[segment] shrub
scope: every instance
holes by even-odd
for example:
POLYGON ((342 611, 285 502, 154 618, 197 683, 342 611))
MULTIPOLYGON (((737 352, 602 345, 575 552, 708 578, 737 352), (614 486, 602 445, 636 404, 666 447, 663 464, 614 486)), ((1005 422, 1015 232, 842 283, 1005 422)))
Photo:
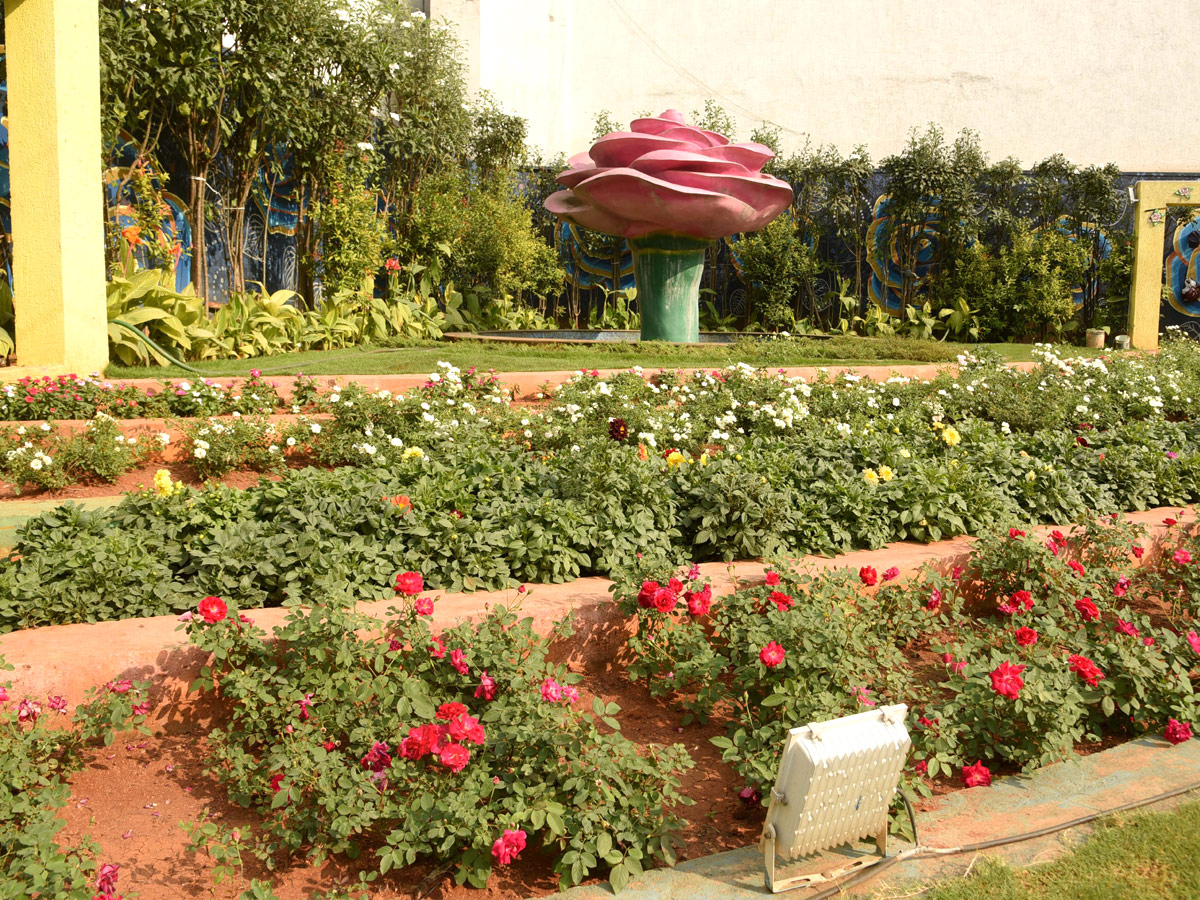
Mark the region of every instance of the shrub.
POLYGON ((657 858, 672 862, 671 835, 680 824, 672 808, 681 803, 678 775, 692 765, 682 746, 654 747, 644 756, 620 734, 616 704, 593 700, 590 713, 582 712, 576 676, 547 660, 548 645, 515 610, 497 606, 475 624, 462 624, 435 636, 427 622, 433 602, 419 599, 420 578, 397 583, 409 593, 382 632, 332 600, 310 612, 294 610, 273 640, 221 601, 208 602, 188 625, 192 641, 215 657, 196 685, 215 691, 229 713, 226 723, 211 733, 212 769, 235 803, 255 809, 266 818, 253 837, 253 849, 270 867, 280 854, 306 853, 312 858, 374 850, 382 874, 429 858, 454 864, 456 882, 484 887, 493 868, 536 846, 550 853, 563 887, 579 883, 592 872, 607 870, 616 890, 657 858))

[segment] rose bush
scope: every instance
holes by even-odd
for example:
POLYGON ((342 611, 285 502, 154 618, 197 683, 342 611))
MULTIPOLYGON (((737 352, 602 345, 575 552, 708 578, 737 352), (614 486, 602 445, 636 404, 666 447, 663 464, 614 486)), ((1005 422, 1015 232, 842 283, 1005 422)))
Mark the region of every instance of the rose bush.
POLYGON ((1107 737, 1150 733, 1181 741, 1200 720, 1200 637, 1196 596, 1178 591, 1174 609, 1158 590, 1182 577, 1171 546, 1162 558, 1162 572, 1136 566, 1146 539, 1142 530, 1117 517, 1104 516, 1041 540, 1019 528, 989 531, 973 546, 969 564, 947 576, 927 569, 908 581, 881 579, 875 571, 832 570, 815 577, 775 566, 762 586, 737 586, 733 593, 711 599, 706 615, 694 615, 681 605, 644 601, 667 585, 674 595, 698 590, 694 569, 687 573, 666 557, 644 558, 613 585, 622 611, 636 619, 636 632, 629 640, 631 678, 647 680, 652 694, 669 700, 684 712, 684 722, 721 710, 728 718, 727 734, 713 741, 746 780, 746 789, 762 795, 774 778, 785 732, 797 725, 844 715, 880 704, 903 702, 910 706, 915 765, 905 780, 909 787, 927 792, 929 777, 962 777, 969 786, 989 783, 994 767, 1030 769, 1070 757, 1078 747, 1107 737))
MULTIPOLYGON (((71 792, 67 778, 83 766, 85 750, 110 744, 117 733, 132 730, 147 732, 143 723, 148 710, 147 683, 123 681, 94 689, 76 706, 68 727, 64 727, 68 703, 66 697, 16 697, 9 683, 0 683, 0 834, 0 869, 3 873, 0 895, 9 898, 37 897, 49 900, 87 900, 107 885, 116 886, 118 865, 108 862, 97 865, 98 846, 87 837, 76 844, 62 844, 55 838, 66 823, 57 814, 71 792)), ((0 656, 0 670, 12 669, 0 656)))
POLYGON ((620 734, 617 704, 580 700, 577 676, 547 660, 548 639, 537 636, 514 608, 496 607, 478 621, 435 634, 418 610, 415 571, 400 576, 399 606, 383 627, 331 599, 311 610, 294 609, 270 637, 230 606, 225 617, 195 614, 184 623, 192 642, 213 656, 194 687, 217 694, 226 719, 209 736, 211 770, 234 802, 261 813, 264 823, 242 841, 269 866, 299 853, 318 860, 329 854, 374 853, 380 874, 430 859, 453 864, 456 881, 483 888, 493 868, 531 851, 550 854, 564 888, 603 871, 618 889, 656 860, 673 861, 672 836, 679 826, 679 775, 693 764, 681 746, 653 746, 645 756, 620 734))

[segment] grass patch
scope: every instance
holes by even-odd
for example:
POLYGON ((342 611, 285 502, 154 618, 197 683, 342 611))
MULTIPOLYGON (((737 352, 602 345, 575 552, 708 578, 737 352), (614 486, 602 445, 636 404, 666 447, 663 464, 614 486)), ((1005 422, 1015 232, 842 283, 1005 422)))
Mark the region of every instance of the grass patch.
MULTIPOLYGON (((641 343, 600 343, 590 346, 562 344, 530 345, 475 342, 424 342, 392 347, 369 347, 290 353, 272 357, 197 363, 192 365, 208 376, 244 376, 257 367, 267 375, 287 375, 301 372, 311 375, 351 375, 427 373, 442 359, 462 368, 470 366, 501 371, 545 371, 587 368, 709 368, 744 362, 757 366, 888 365, 952 362, 961 352, 987 346, 1013 361, 1031 359, 1032 344, 969 345, 899 338, 869 338, 841 336, 827 339, 747 340, 726 346, 689 347, 657 342, 641 343)), ((191 374, 177 367, 127 367, 111 364, 105 372, 111 378, 184 378, 191 374)), ((1071 354, 1089 352, 1071 347, 1071 354)))
MULTIPOLYGON (((1115 816, 1101 821, 1097 831, 1084 844, 1052 862, 1017 870, 995 859, 981 859, 970 878, 939 883, 919 896, 925 900, 1116 900, 1126 898, 1176 900, 1200 897, 1200 802, 1190 802, 1172 811, 1115 816)), ((901 895, 911 896, 910 889, 876 895, 878 900, 901 895)))

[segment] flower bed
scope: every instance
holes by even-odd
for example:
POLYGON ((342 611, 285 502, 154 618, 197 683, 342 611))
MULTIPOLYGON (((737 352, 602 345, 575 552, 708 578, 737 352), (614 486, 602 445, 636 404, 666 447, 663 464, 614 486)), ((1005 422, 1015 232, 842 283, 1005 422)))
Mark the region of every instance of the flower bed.
MULTIPOLYGON (((383 898, 452 878, 458 885, 492 885, 498 872, 505 899, 551 890, 545 880, 508 879, 509 867, 548 866, 562 885, 607 876, 618 889, 654 860, 670 861, 669 841, 690 791, 716 783, 726 799, 719 815, 762 803, 787 728, 892 702, 908 702, 914 749, 905 787, 920 793, 987 786, 995 773, 1029 769, 1148 732, 1175 742, 1189 739, 1198 722, 1196 592, 1200 587, 1200 526, 1169 525, 1161 546, 1151 549, 1143 530, 1119 518, 1106 517, 1042 540, 1014 528, 984 534, 964 568, 902 580, 884 566, 812 576, 780 567, 765 582, 717 592, 692 567, 646 556, 614 586, 617 602, 638 627, 622 655, 609 645, 593 652, 629 660, 627 674, 655 699, 643 714, 662 725, 680 722, 679 741, 709 737, 737 778, 710 756, 704 773, 688 772, 692 751, 623 737, 623 715, 597 682, 555 662, 565 626, 539 638, 515 609, 495 608, 472 623, 434 632, 422 577, 411 571, 394 579, 398 606, 384 623, 357 616, 339 602, 292 610, 270 638, 230 603, 210 596, 181 618, 193 644, 210 654, 210 666, 195 684, 219 713, 191 770, 205 766, 212 777, 210 803, 232 804, 220 819, 203 814, 186 826, 194 866, 218 879, 245 878, 257 897, 299 897, 297 871, 329 887, 322 860, 331 855, 351 897, 366 889, 383 898)), ((111 850, 134 822, 109 822, 105 859, 126 866, 111 850)), ((748 812, 740 837, 748 843, 761 814, 748 812)), ((92 792, 105 781, 88 775, 92 792)), ((711 837, 693 851, 713 850, 711 837)))
POLYGON ((1169 529, 1158 567, 1136 565, 1147 548, 1143 530, 1116 517, 1105 517, 1040 541, 1015 528, 987 533, 974 545, 969 564, 945 575, 931 570, 903 583, 873 568, 813 577, 782 569, 767 575, 766 585, 746 587, 714 603, 709 587, 665 560, 646 558, 615 591, 624 611, 637 618, 630 677, 647 679, 652 694, 673 700, 692 718, 704 720, 718 710, 727 721, 726 735, 715 740, 744 779, 749 796, 760 797, 774 780, 780 746, 789 727, 857 712, 876 704, 906 703, 912 717, 915 764, 904 780, 909 788, 928 795, 931 778, 955 778, 968 787, 990 784, 992 768, 1028 770, 1067 758, 1086 745, 1154 732, 1174 743, 1189 739, 1200 721, 1200 641, 1196 622, 1200 583, 1200 529, 1169 529))
POLYGON ((229 597, 243 607, 280 604, 285 597, 333 594, 365 599, 384 591, 395 567, 430 564, 431 586, 453 590, 502 587, 523 581, 558 582, 628 566, 639 554, 675 551, 697 560, 840 552, 902 539, 934 540, 1012 523, 1075 521, 1085 514, 1184 504, 1200 497, 1200 437, 1192 409, 1200 392, 1200 350, 1184 341, 1168 345, 1156 359, 1064 361, 1045 353, 1032 373, 964 359, 958 378, 876 384, 848 375, 811 384, 741 367, 679 379, 629 372, 606 381, 584 374, 560 388, 542 409, 511 409, 496 383, 443 365, 424 388, 404 397, 347 386, 319 399, 329 421, 299 420, 284 428, 242 417, 232 424, 193 420, 187 441, 192 463, 211 476, 247 465, 277 472, 301 458, 339 469, 303 469, 242 493, 225 489, 140 492, 106 512, 62 510, 31 521, 18 532, 14 558, 0 565, 0 629, 185 610, 208 593, 229 597))
MULTIPOLYGON (((66 716, 67 701, 61 696, 47 697, 44 703, 31 697, 9 698, 6 686, 0 684, 0 826, 0 895, 7 897, 39 897, 48 900, 63 900, 113 894, 120 867, 111 863, 97 864, 98 847, 90 841, 64 845, 55 839, 63 824, 57 816, 69 793, 68 777, 83 766, 87 749, 100 744, 110 744, 118 731, 142 729, 146 710, 145 685, 121 679, 95 691, 76 708, 70 727, 51 725, 52 721, 66 716)), ((7 668, 0 657, 0 669, 7 668)))

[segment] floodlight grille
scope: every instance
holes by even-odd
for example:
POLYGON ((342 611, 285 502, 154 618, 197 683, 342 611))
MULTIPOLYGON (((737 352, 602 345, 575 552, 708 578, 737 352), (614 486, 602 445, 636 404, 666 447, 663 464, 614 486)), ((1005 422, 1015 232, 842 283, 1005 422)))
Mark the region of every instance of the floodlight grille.
POLYGON ((776 851, 786 858, 794 858, 878 835, 886 828, 888 810, 911 745, 903 720, 908 707, 896 705, 789 731, 766 824, 774 827, 776 851))

